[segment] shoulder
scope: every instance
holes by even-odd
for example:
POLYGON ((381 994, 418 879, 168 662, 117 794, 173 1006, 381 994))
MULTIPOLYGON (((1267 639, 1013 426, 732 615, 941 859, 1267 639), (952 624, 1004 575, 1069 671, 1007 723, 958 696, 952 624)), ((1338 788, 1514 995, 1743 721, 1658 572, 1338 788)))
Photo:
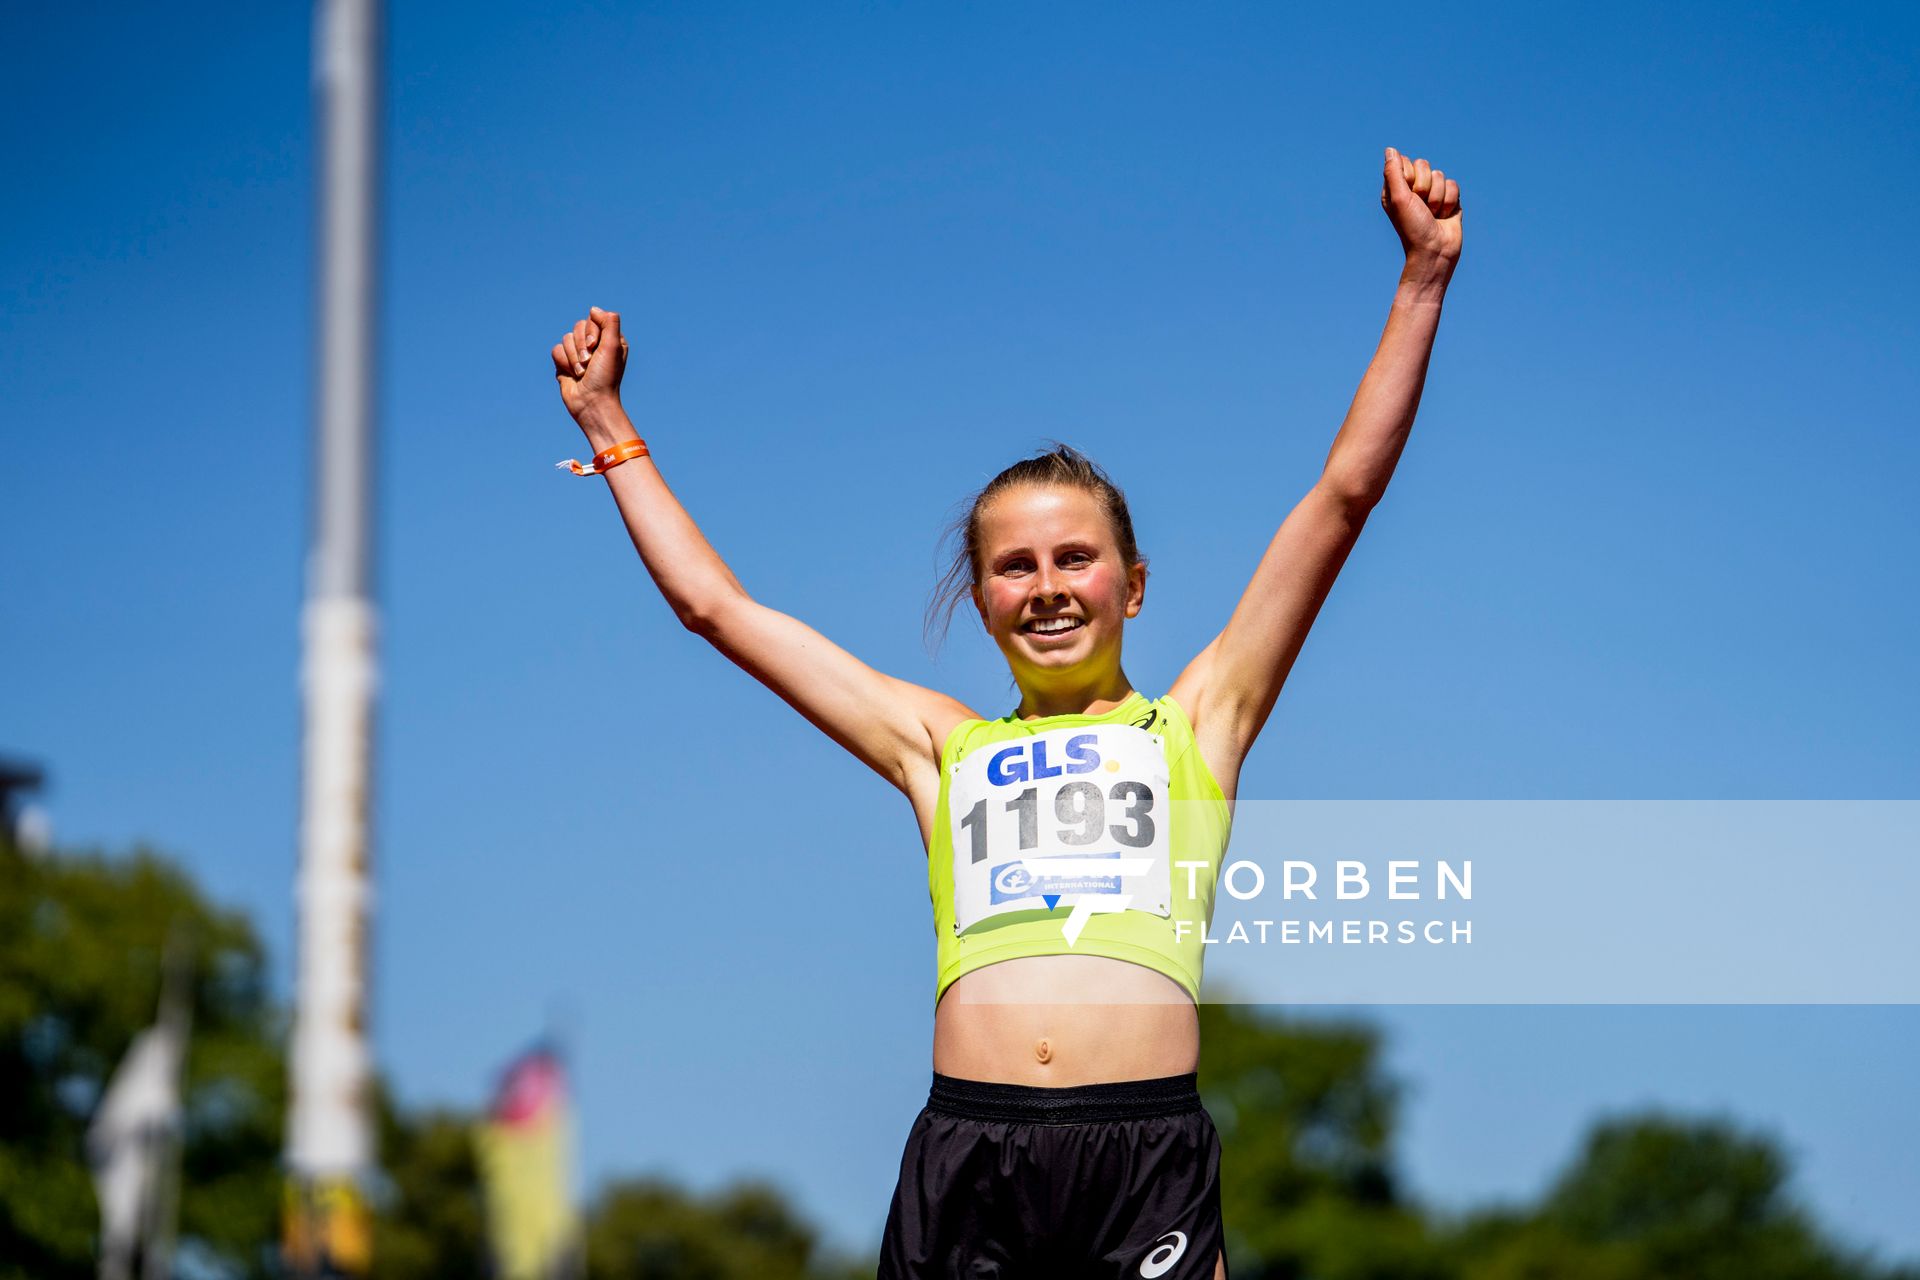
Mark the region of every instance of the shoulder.
POLYGON ((963 713, 936 726, 933 738, 935 757, 944 767, 981 745, 1007 735, 1007 727, 1014 722, 1010 717, 988 719, 963 708, 963 713))
POLYGON ((1192 737, 1195 731, 1192 712, 1177 694, 1176 690, 1170 690, 1164 695, 1151 701, 1150 705, 1160 720, 1188 737, 1192 737))
POLYGON ((925 744, 913 766, 904 772, 901 784, 915 811, 924 847, 930 848, 938 805, 945 789, 948 753, 964 743, 971 730, 983 723, 975 712, 955 699, 929 692, 929 697, 918 706, 925 744))
POLYGON ((1170 743, 1170 762, 1189 753, 1222 796, 1230 800, 1235 793, 1239 768, 1244 754, 1235 752, 1231 743, 1208 733, 1206 727, 1195 722, 1193 715, 1177 694, 1178 686, 1153 704, 1163 711, 1168 727, 1168 736, 1178 740, 1170 743))
POLYGON ((940 763, 942 746, 954 727, 976 717, 975 713, 964 704, 946 694, 891 677, 885 677, 894 699, 891 705, 869 708, 870 714, 894 716, 896 732, 900 735, 898 763, 892 774, 895 785, 914 795, 925 781, 937 773, 940 763))

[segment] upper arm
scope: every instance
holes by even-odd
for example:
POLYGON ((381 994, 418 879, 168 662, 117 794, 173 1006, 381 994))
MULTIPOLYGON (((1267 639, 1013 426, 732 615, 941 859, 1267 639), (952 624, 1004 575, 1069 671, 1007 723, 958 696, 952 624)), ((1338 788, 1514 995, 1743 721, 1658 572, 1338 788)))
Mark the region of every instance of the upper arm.
POLYGON ((1186 709, 1209 762, 1218 774, 1237 775, 1239 765, 1264 725, 1323 602, 1365 523, 1367 508, 1324 484, 1315 486, 1295 507, 1275 534, 1224 629, 1186 669, 1168 692, 1186 709))
POLYGON ((921 781, 936 777, 940 750, 950 729, 975 714, 954 698, 878 672, 807 625, 741 594, 692 624, 692 628, 824 732, 898 788, 913 797, 921 781))

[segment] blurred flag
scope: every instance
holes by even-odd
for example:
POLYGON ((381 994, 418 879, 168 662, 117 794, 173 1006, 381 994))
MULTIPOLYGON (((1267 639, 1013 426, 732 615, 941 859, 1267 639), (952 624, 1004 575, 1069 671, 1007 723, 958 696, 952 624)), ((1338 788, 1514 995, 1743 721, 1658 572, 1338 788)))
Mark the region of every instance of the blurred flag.
POLYGON ((151 1280, 161 1280, 170 1270, 178 1135, 181 1115, 180 1077, 189 1034, 190 1011, 178 962, 169 957, 156 1024, 138 1033, 114 1073, 90 1123, 86 1141, 101 1217, 100 1280, 130 1280, 136 1253, 144 1255, 144 1275, 151 1280))
POLYGON ((555 1280, 576 1274, 578 1258, 578 1221, 571 1201, 570 1180, 572 1134, 563 1070, 558 1054, 543 1046, 524 1055, 507 1069, 489 1115, 478 1134, 478 1148, 486 1201, 490 1242, 499 1280, 555 1280))

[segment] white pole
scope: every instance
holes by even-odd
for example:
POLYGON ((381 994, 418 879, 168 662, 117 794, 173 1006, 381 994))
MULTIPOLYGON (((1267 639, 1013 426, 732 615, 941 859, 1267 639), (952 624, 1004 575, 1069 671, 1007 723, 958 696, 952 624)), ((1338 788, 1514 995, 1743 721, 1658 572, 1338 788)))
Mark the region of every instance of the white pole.
POLYGON ((289 1226, 290 1261, 307 1275, 364 1271, 365 1225, 357 1188, 372 1165, 371 1058, 367 1043, 368 927, 371 904, 370 810, 377 620, 371 589, 373 399, 375 338, 380 8, 377 0, 316 0, 314 89, 320 128, 317 219, 319 232, 314 517, 303 623, 303 782, 297 898, 299 921, 296 1009, 291 1056, 287 1160, 296 1191, 289 1226))

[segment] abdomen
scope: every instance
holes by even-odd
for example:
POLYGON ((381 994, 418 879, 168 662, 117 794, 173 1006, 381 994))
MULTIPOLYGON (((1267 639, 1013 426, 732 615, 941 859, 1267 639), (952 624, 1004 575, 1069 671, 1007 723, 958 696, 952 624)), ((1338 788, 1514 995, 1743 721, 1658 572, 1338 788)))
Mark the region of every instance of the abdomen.
POLYGON ((1167 1077, 1195 1071, 1199 1052, 1197 1012, 1192 1000, 1177 982, 1145 966, 1103 957, 1060 955, 1007 960, 963 975, 947 990, 936 1013, 933 1070, 951 1077, 1039 1086, 1062 1086, 1167 1077))

